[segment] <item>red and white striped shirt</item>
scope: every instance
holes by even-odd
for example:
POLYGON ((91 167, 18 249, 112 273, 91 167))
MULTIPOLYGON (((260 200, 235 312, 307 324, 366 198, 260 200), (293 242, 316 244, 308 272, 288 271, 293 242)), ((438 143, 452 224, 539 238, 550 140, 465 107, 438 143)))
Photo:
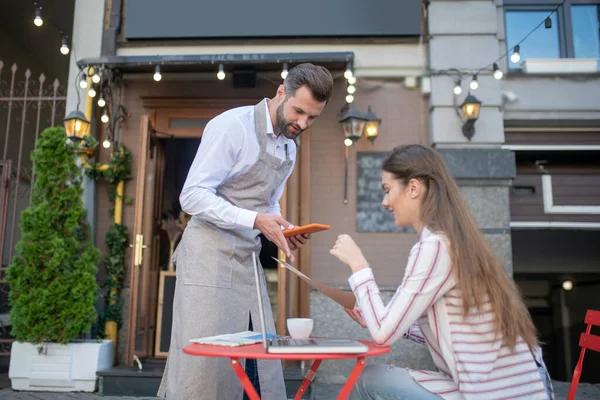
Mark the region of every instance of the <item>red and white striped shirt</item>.
POLYGON ((408 370, 411 375, 421 386, 445 399, 544 399, 548 399, 535 359, 523 339, 519 338, 514 351, 505 346, 501 334, 496 334, 494 327, 494 315, 489 302, 485 303, 481 313, 474 309, 463 320, 461 296, 452 270, 447 238, 441 234, 433 233, 424 228, 419 241, 411 250, 403 282, 388 305, 384 305, 371 269, 364 269, 352 275, 349 280, 366 324, 375 343, 381 345, 390 345, 404 336, 418 341, 425 342, 439 371, 408 370))

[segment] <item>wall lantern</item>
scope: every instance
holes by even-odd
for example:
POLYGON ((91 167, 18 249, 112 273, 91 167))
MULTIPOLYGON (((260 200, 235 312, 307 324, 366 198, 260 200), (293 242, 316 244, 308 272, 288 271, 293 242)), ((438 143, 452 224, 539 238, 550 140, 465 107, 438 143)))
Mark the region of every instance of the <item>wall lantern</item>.
POLYGON ((381 120, 377 118, 376 114, 372 110, 369 105, 368 112, 365 117, 367 121, 365 128, 365 136, 373 143, 379 135, 379 127, 381 123, 381 120))
POLYGON ((481 103, 477 98, 470 94, 468 94, 463 103, 460 107, 460 112, 459 108, 455 106, 456 111, 459 116, 463 122, 462 131, 464 136, 470 141, 475 134, 475 130, 474 125, 478 118, 480 113, 481 103))
POLYGON ((364 136, 372 142, 375 141, 379 134, 379 128, 381 121, 372 110, 370 106, 366 115, 354 108, 349 108, 345 113, 340 121, 344 132, 344 143, 346 146, 350 146, 364 136))
POLYGON ((345 137, 344 142, 346 146, 351 146, 354 142, 359 140, 362 136, 364 131, 367 120, 365 116, 356 109, 354 108, 349 108, 343 116, 341 120, 339 121, 342 125, 345 137))
POLYGON ((72 140, 76 142, 81 141, 85 135, 87 135, 89 131, 90 123, 82 112, 77 109, 69 113, 64 120, 64 124, 66 132, 66 136, 72 140))
POLYGON ((381 121, 372 110, 370 105, 367 114, 363 114, 355 108, 348 108, 339 122, 341 123, 344 133, 345 155, 344 204, 348 204, 348 150, 353 144, 364 136, 372 143, 375 141, 379 134, 379 128, 381 121))

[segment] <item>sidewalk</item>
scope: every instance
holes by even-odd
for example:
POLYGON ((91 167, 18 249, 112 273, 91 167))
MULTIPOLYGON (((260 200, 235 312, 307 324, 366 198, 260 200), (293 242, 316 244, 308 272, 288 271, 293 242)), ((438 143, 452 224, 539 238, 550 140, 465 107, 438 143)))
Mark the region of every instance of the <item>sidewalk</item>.
MULTIPOLYGON (((0 392, 0 399, 5 400, 155 400, 160 399, 155 397, 125 397, 103 396, 93 394, 75 393, 58 393, 36 392, 15 392, 10 389, 2 389, 0 392)), ((329 385, 314 383, 311 398, 315 400, 332 400, 336 399, 342 385, 329 385)), ((600 384, 580 383, 578 390, 576 400, 596 400, 600 399, 600 384)), ((562 400, 566 399, 570 383, 554 381, 553 384, 557 400, 562 400)))

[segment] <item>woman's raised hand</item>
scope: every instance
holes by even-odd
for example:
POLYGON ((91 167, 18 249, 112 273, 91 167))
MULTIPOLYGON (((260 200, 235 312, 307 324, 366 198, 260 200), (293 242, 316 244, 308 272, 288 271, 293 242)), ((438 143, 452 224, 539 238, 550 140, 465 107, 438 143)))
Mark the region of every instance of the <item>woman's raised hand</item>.
POLYGON ((349 235, 343 234, 344 235, 339 235, 337 240, 330 252, 334 256, 349 267, 354 273, 369 266, 360 249, 349 235))

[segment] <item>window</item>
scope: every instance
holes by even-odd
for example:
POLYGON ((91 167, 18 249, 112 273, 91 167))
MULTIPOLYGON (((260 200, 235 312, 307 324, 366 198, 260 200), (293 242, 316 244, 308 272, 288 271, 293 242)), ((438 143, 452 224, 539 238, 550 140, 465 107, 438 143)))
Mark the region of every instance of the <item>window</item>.
MULTIPOLYGON (((538 29, 520 45, 520 52, 523 58, 560 58, 561 54, 556 14, 551 15, 552 25, 550 29, 543 28, 538 29)), ((505 15, 507 48, 511 49, 529 33, 533 27, 548 16, 550 10, 546 11, 506 11, 505 15)), ((520 63, 512 63, 509 58, 509 68, 513 69, 520 68, 520 63)))
MULTIPOLYGON (((551 17, 551 28, 546 28, 543 24, 520 45, 521 61, 516 64, 508 61, 510 69, 519 69, 523 60, 539 58, 600 58, 600 0, 566 0, 562 6, 551 17)), ((563 0, 504 0, 505 10, 505 25, 507 49, 511 49, 529 33, 532 29, 546 18, 550 12, 560 4, 563 0)))
POLYGON ((574 5, 571 9, 571 19, 573 30, 574 54, 576 58, 600 58, 600 5, 574 5))

